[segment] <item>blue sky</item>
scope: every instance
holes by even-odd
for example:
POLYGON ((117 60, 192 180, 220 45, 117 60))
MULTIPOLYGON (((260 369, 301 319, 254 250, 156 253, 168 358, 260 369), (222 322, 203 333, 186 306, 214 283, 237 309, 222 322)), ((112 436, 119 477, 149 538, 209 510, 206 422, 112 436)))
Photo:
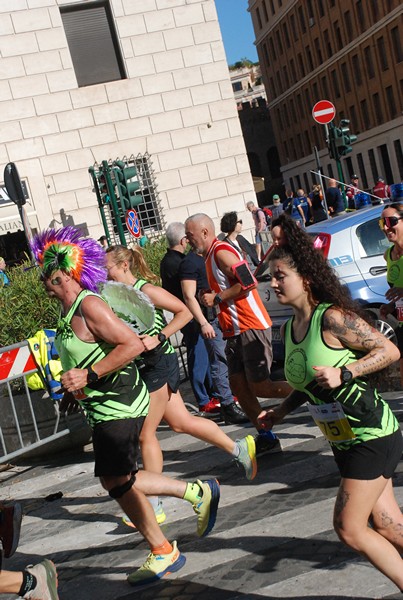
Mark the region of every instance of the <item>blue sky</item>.
POLYGON ((248 0, 215 0, 216 7, 226 53, 228 64, 232 64, 243 58, 247 58, 253 62, 257 62, 258 60, 256 49, 253 42, 255 38, 250 14, 247 10, 248 4, 248 0))

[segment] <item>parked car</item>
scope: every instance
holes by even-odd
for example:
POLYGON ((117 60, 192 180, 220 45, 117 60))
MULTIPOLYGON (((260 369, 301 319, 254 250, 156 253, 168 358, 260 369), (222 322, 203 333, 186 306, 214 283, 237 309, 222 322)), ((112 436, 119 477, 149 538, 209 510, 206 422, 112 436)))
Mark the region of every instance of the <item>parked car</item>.
MULTIPOLYGON (((356 211, 315 224, 307 228, 307 232, 316 238, 322 250, 339 277, 348 288, 353 298, 359 302, 373 317, 379 330, 395 342, 395 329, 397 322, 392 316, 386 321, 380 318, 379 307, 386 302, 385 295, 388 288, 386 277, 386 263, 383 257, 385 251, 390 245, 379 225, 379 221, 384 205, 379 205, 356 211)), ((273 322, 272 332, 274 360, 281 362, 284 357, 284 350, 280 335, 280 327, 292 314, 291 308, 278 303, 275 295, 271 290, 267 254, 254 272, 259 284, 258 289, 273 322)))

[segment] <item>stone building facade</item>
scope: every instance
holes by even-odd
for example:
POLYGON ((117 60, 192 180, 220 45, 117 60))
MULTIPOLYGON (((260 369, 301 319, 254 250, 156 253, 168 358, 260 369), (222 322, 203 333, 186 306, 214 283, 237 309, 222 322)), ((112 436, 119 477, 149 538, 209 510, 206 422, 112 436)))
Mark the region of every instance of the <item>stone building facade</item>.
MULTIPOLYGON (((226 210, 238 210, 242 215, 247 201, 256 199, 225 56, 214 0, 21 0, 3 0, 0 4, 0 165, 15 161, 30 198, 26 206, 31 225, 35 229, 69 223, 85 225, 89 234, 98 237, 103 231, 88 169, 95 162, 146 153, 151 156, 165 221, 183 220, 192 213, 205 212, 217 221, 226 210)), ((16 206, 8 201, 3 189, 0 195, 0 234, 14 234, 19 222, 16 206)))

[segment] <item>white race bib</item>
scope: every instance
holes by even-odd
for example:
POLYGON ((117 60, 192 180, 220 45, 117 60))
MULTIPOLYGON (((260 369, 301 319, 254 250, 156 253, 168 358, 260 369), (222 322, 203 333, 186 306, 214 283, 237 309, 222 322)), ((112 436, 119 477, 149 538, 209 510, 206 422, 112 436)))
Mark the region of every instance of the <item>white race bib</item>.
POLYGON ((356 436, 352 430, 343 410, 342 405, 338 402, 335 402, 327 404, 315 405, 308 404, 308 409, 316 424, 320 429, 325 437, 331 442, 339 442, 348 441, 354 439, 356 436))

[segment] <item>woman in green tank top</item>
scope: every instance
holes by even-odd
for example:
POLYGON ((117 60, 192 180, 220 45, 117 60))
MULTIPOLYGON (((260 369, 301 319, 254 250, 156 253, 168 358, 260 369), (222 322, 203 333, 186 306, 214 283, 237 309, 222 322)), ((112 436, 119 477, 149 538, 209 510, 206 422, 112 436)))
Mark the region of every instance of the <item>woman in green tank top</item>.
POLYGON ((400 359, 400 371, 401 385, 403 388, 403 279, 403 203, 399 202, 395 202, 385 207, 379 221, 380 226, 388 240, 393 244, 384 254, 387 265, 387 281, 390 287, 385 296, 389 300, 389 304, 382 305, 381 310, 381 316, 386 319, 388 314, 393 313, 399 322, 399 326, 396 330, 398 345, 401 354, 400 359))
MULTIPOLYGON (((140 337, 146 347, 151 353, 161 348, 162 352, 156 355, 152 353, 152 360, 148 360, 149 352, 142 354, 141 358, 146 360, 146 367, 138 369, 143 378, 150 394, 150 404, 148 413, 140 435, 140 444, 144 468, 156 473, 163 473, 163 456, 156 434, 157 428, 163 419, 173 431, 189 434, 223 450, 240 462, 239 444, 248 446, 249 451, 246 456, 246 463, 241 465, 245 468, 247 478, 252 480, 257 472, 254 441, 251 435, 234 442, 214 421, 190 414, 185 405, 179 390, 179 369, 177 357, 169 341, 169 337, 184 327, 191 319, 191 313, 183 302, 156 284, 159 280, 151 271, 145 261, 142 252, 138 247, 128 248, 121 246, 113 246, 106 251, 106 263, 109 279, 140 289, 147 295, 156 308, 156 317, 153 329, 145 331, 140 337), (163 314, 164 310, 171 312, 174 316, 167 325, 163 314)), ((160 523, 164 522, 166 517, 160 501, 156 498, 149 498, 160 523)), ((130 522, 124 516, 123 521, 130 526, 130 522)))
POLYGON ((303 231, 287 238, 288 244, 273 249, 269 256, 273 290, 279 302, 292 307, 294 315, 283 329, 286 350, 285 365, 286 378, 294 390, 277 408, 260 413, 261 424, 270 429, 294 409, 307 402, 314 420, 330 443, 342 477, 334 509, 334 529, 343 542, 363 555, 403 591, 403 561, 399 552, 403 551, 403 517, 393 492, 392 475, 401 457, 403 445, 399 424, 389 407, 369 381, 367 376, 388 366, 399 358, 399 351, 394 345, 356 313, 357 308, 321 253, 315 247, 303 231), (372 527, 367 526, 370 519, 372 527))

